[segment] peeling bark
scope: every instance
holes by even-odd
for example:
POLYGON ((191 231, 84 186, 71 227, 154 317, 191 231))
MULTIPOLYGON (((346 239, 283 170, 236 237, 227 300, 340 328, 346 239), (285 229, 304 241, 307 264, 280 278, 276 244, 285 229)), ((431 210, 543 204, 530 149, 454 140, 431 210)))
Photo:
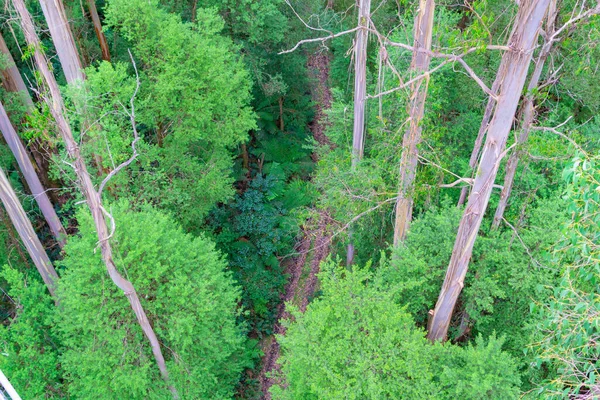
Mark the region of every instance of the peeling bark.
MULTIPOLYGON (((396 212, 394 230, 394 247, 404 241, 412 218, 413 202, 413 189, 418 158, 418 145, 421 140, 422 129, 421 124, 423 117, 428 85, 428 78, 416 80, 411 86, 411 95, 409 103, 409 125, 404 135, 401 155, 398 199, 396 203, 396 212)), ((414 34, 414 48, 411 67, 411 72, 418 75, 426 72, 429 68, 431 58, 429 54, 431 46, 435 4, 434 0, 420 0, 419 11, 415 19, 414 34)))
POLYGON ((446 340, 449 324, 458 298, 462 290, 474 244, 486 210, 500 163, 505 153, 506 142, 509 135, 522 90, 524 86, 533 50, 537 41, 542 21, 548 8, 550 0, 526 0, 521 2, 509 43, 510 50, 504 54, 500 70, 502 74, 497 104, 490 124, 471 193, 460 223, 450 262, 446 274, 443 285, 429 324, 428 338, 432 341, 446 340))
POLYGON ((100 195, 94 186, 77 143, 74 138, 69 124, 67 120, 63 102, 59 88, 55 78, 50 71, 47 60, 41 50, 41 44, 37 36, 33 22, 23 0, 11 0, 20 17, 24 34, 28 44, 34 51, 34 59, 37 67, 49 91, 49 95, 46 100, 66 148, 69 159, 75 171, 78 183, 91 213, 97 234, 103 262, 112 281, 126 296, 142 330, 150 343, 154 357, 163 379, 167 382, 174 398, 179 398, 176 389, 169 385, 168 373, 160 344, 143 308, 138 295, 132 283, 120 274, 114 262, 110 240, 113 233, 109 233, 106 218, 111 218, 103 207, 100 195))
MULTIPOLYGON (((524 153, 523 147, 528 138, 533 123, 535 118, 535 107, 534 102, 535 92, 538 87, 543 69, 546 61, 552 50, 554 41, 550 40, 544 44, 537 59, 535 68, 529 81, 526 95, 524 99, 521 127, 521 131, 517 139, 517 144, 515 149, 511 154, 507 162, 503 187, 500 195, 500 199, 495 214, 492 226, 493 229, 497 229, 502 221, 506 209, 513 185, 519 161, 522 157, 524 153)), ((549 39, 554 34, 555 28, 555 22, 557 15, 556 4, 556 0, 552 0, 549 8, 548 17, 546 25, 546 35, 549 39)))

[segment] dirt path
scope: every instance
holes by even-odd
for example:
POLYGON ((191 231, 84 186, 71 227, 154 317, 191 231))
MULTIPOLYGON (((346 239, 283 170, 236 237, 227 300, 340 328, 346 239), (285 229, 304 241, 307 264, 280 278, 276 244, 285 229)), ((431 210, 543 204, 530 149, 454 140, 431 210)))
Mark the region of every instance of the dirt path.
MULTIPOLYGON (((298 305, 301 311, 305 311, 310 299, 313 295, 318 283, 317 275, 319 271, 320 264, 328 255, 331 235, 326 228, 330 217, 324 212, 320 212, 316 226, 313 230, 304 230, 296 249, 298 255, 286 265, 286 272, 289 276, 289 281, 285 289, 281 304, 278 309, 277 321, 274 327, 274 333, 284 335, 285 329, 280 322, 290 317, 289 311, 285 307, 285 302, 293 302, 298 305), (302 279, 309 251, 312 257, 309 270, 306 279, 302 279)), ((314 138, 321 145, 330 145, 330 141, 324 133, 328 123, 324 111, 330 107, 332 98, 328 85, 329 71, 329 57, 324 54, 313 54, 308 57, 308 67, 314 75, 316 84, 312 91, 312 97, 315 104, 315 117, 310 126, 314 138)), ((268 375, 279 370, 277 363, 280 353, 280 346, 274 337, 265 343, 263 363, 259 377, 263 400, 271 400, 269 389, 276 382, 268 375)), ((313 153, 313 160, 317 162, 317 156, 313 153)))

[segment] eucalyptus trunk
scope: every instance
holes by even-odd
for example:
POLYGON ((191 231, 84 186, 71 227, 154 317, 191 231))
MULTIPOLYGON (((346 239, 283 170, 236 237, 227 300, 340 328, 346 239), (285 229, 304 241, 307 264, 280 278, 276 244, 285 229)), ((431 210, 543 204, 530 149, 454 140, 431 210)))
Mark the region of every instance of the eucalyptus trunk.
MULTIPOLYGON (((516 148, 511 154, 507 162, 505 176, 502 190, 500 196, 500 200, 496 210, 492 226, 493 229, 497 229, 504 217, 504 213, 507 207, 509 198, 511 193, 518 164, 524 153, 524 145, 528 138, 533 123, 535 118, 535 93, 537 90, 545 63, 551 52, 555 41, 548 39, 542 48, 535 64, 535 68, 530 79, 522 108, 522 116, 520 133, 517 139, 516 148)), ((555 22, 557 15, 556 4, 556 0, 552 0, 549 8, 545 34, 547 38, 551 38, 555 30, 555 22)))
POLYGON ((26 85, 20 73, 8 48, 4 39, 0 32, 0 51, 4 56, 9 65, 1 71, 2 77, 2 83, 6 90, 10 92, 15 92, 20 94, 23 102, 28 109, 33 107, 33 102, 30 96, 26 85))
MULTIPOLYGON (((358 18, 358 26, 362 28, 357 31, 354 52, 355 72, 354 95, 354 122, 353 129, 352 170, 355 170, 364 153, 365 112, 366 92, 366 70, 368 31, 369 24, 371 0, 360 0, 358 18)), ((350 242, 347 249, 347 265, 352 264, 355 251, 350 232, 350 242)))
POLYGON ((69 84, 79 80, 84 80, 83 68, 68 21, 62 0, 40 0, 40 4, 45 18, 61 65, 67 81, 69 84))
POLYGON ((15 229, 18 233, 30 257, 40 274, 50 293, 54 298, 55 294, 56 283, 58 276, 51 262, 34 230, 32 225, 15 192, 2 169, 0 167, 0 198, 15 229))
POLYGON ((502 76, 493 117, 488 128, 488 132, 471 192, 460 223, 451 258, 440 294, 430 319, 428 337, 432 341, 445 340, 455 306, 463 287, 474 244, 483 218, 486 211, 491 193, 500 163, 505 153, 506 144, 526 78, 529 66, 539 33, 542 21, 547 11, 550 0, 522 0, 508 44, 509 48, 503 56, 500 71, 502 76))
MULTIPOLYGON (((413 193, 418 157, 418 145, 421 140, 422 128, 421 124, 423 117, 428 85, 428 77, 415 81, 411 86, 411 92, 409 104, 409 125, 404 135, 401 154, 398 199, 396 203, 396 210, 394 232, 394 247, 404 241, 412 218, 413 204, 413 193)), ((435 4, 434 0, 420 0, 419 11, 415 19, 414 32, 414 46, 411 68, 411 73, 418 75, 428 71, 431 59, 430 55, 435 4)))
POLYGON ((48 66, 48 62, 41 50, 41 44, 37 36, 33 22, 23 0, 11 0, 20 17, 24 34, 28 44, 34 51, 34 59, 39 72, 49 91, 49 95, 47 99, 49 108, 66 148, 69 160, 75 171, 80 189, 85 199, 93 218, 103 261, 110 277, 113 282, 126 296, 142 330, 149 341, 156 362, 162 377, 168 384, 174 398, 178 398, 175 388, 169 385, 168 373, 160 344, 143 308, 138 295, 132 283, 120 274, 115 265, 110 241, 111 235, 108 229, 106 219, 107 213, 102 204, 100 195, 94 186, 78 145, 73 136, 70 125, 66 118, 64 105, 58 85, 48 66))
POLYGON ((18 135, 10 121, 8 116, 2 104, 0 102, 0 130, 4 138, 17 161, 17 162, 32 195, 36 201, 53 235, 62 248, 65 244, 67 234, 42 184, 41 183, 29 156, 18 135))
POLYGON ((99 16, 96 5, 95 0, 88 0, 87 3, 90 14, 93 24, 95 32, 101 48, 102 55, 102 59, 110 62, 111 58, 110 54, 109 47, 106 37, 102 29, 102 25, 99 16))

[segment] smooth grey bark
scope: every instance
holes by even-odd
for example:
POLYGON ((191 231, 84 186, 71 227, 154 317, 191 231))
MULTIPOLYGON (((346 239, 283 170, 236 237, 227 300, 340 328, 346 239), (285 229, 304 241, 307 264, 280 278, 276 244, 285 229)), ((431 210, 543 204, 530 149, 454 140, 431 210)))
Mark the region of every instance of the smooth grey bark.
POLYGON ((40 0, 40 4, 44 15, 61 65, 68 84, 72 83, 78 80, 84 80, 83 68, 68 21, 62 0, 40 0))
MULTIPOLYGON (((404 241, 412 219, 413 201, 413 190, 418 158, 418 145, 421 141, 422 128, 421 124, 423 117, 428 85, 428 78, 416 80, 411 86, 409 106, 409 125, 404 135, 403 140, 400 164, 400 171, 398 198, 396 205, 394 233, 394 248, 404 241)), ((411 67, 411 72, 418 74, 426 72, 429 68, 431 58, 430 54, 435 6, 434 0, 420 0, 418 13, 415 18, 414 33, 414 48, 411 67)))
POLYGON ((100 45, 102 54, 102 59, 110 62, 111 58, 109 48, 106 37, 102 29, 102 25, 99 16, 95 2, 95 0, 88 0, 87 3, 91 18, 93 23, 94 29, 100 45))
POLYGON ((94 186, 78 145, 73 136, 66 114, 60 91, 55 78, 49 69, 48 62, 41 50, 41 44, 35 32, 35 27, 23 0, 11 0, 20 17, 23 30, 27 43, 34 51, 34 60, 43 80, 48 87, 49 95, 46 100, 66 148, 69 159, 75 171, 80 188, 93 218, 103 261, 110 277, 113 282, 126 296, 142 330, 149 341, 156 362, 162 377, 166 382, 174 398, 179 399, 176 389, 169 384, 169 379, 165 361, 156 335, 147 317, 133 284, 119 273, 113 259, 112 247, 110 243, 111 234, 108 229, 106 219, 108 214, 103 207, 100 195, 94 186))
POLYGON ((67 234, 42 184, 41 183, 29 156, 18 135, 10 121, 8 116, 2 104, 0 102, 0 130, 4 138, 17 161, 22 174, 48 225, 54 237, 55 237, 61 248, 65 245, 67 234))
MULTIPOLYGON (((367 29, 369 25, 371 0, 360 0, 359 5, 358 22, 358 26, 364 28, 357 30, 354 55, 355 67, 354 100, 354 115, 353 136, 352 159, 352 170, 355 170, 364 153, 365 110, 366 92, 366 65, 367 53, 368 31, 367 29)), ((347 250, 347 265, 352 264, 355 250, 351 238, 347 250)))
POLYGON ((20 73, 8 48, 4 39, 0 32, 0 51, 8 62, 8 67, 1 72, 3 85, 7 91, 21 93, 22 100, 27 108, 33 107, 33 102, 30 96, 26 85, 20 73))
MULTIPOLYGON (((524 152, 523 145, 527 140, 533 123, 535 118, 535 107, 534 102, 535 92, 538 87, 544 65, 553 48, 554 40, 548 39, 544 44, 539 54, 535 64, 535 68, 530 79, 522 107, 522 118, 520 126, 521 127, 515 150, 511 154, 507 162, 505 176, 499 202, 495 212, 492 228, 497 229, 502 221, 512 189, 519 161, 523 156, 524 152)), ((545 36, 552 39, 555 29, 555 22, 557 15, 556 0, 552 0, 549 9, 545 32, 545 36)))
POLYGON ((460 223, 452 254, 441 291, 429 322, 428 338, 432 341, 445 340, 455 305, 462 290, 473 248, 480 226, 486 210, 500 163, 505 153, 506 142, 514 119, 520 96, 524 86, 533 51, 538 37, 542 21, 548 8, 550 0, 522 0, 517 15, 508 45, 510 49, 503 55, 501 69, 502 75, 497 104, 490 124, 471 193, 460 223))
POLYGON ((58 276, 30 222, 14 190, 10 184, 3 170, 0 167, 0 198, 14 227, 26 248, 29 255, 41 276, 51 295, 55 296, 55 286, 58 276))

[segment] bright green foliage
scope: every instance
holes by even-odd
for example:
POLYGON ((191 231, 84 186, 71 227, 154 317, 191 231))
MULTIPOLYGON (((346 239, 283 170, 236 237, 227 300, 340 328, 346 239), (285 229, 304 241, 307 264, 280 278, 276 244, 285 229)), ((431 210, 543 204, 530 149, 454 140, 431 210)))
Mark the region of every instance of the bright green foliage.
POLYGON ((36 277, 27 276, 10 267, 5 265, 1 274, 9 286, 8 294, 14 303, 14 313, 0 329, 1 352, 0 357, 0 369, 9 379, 23 399, 64 399, 65 395, 61 378, 62 373, 59 361, 60 341, 56 335, 51 329, 54 323, 53 318, 56 308, 44 284, 36 277))
POLYGON ((451 345, 431 344, 427 341, 422 330, 415 328, 413 320, 403 307, 395 304, 389 292, 370 282, 371 274, 367 269, 355 269, 351 273, 329 263, 320 275, 324 295, 311 303, 304 315, 297 310, 291 311, 295 322, 288 322, 286 335, 279 338, 283 353, 281 360, 284 383, 273 389, 274 399, 456 399, 506 399, 517 398, 519 379, 513 358, 501 351, 502 341, 492 336, 487 344, 479 337, 477 345, 463 349, 451 345))
POLYGON ((248 106, 250 99, 250 79, 239 56, 235 54, 236 48, 229 39, 219 35, 224 22, 212 11, 198 10, 196 24, 183 23, 179 17, 160 8, 157 1, 130 1, 112 0, 107 7, 107 22, 124 34, 133 46, 133 53, 138 60, 142 83, 138 101, 137 122, 151 128, 147 133, 155 144, 140 161, 140 169, 135 178, 141 197, 173 212, 186 229, 197 229, 198 223, 216 202, 225 200, 232 195, 230 171, 232 163, 229 151, 246 139, 247 131, 255 127, 253 113, 248 106))
POLYGON ((548 379, 540 384, 538 393, 543 393, 544 398, 571 398, 589 396, 595 396, 600 388, 598 378, 600 373, 597 363, 600 357, 596 342, 600 329, 600 321, 598 314, 600 303, 597 290, 599 282, 598 245, 600 226, 600 203, 598 157, 579 155, 565 171, 563 176, 569 185, 566 194, 568 201, 567 209, 573 218, 565 227, 563 240, 556 246, 556 262, 562 267, 562 278, 560 284, 554 287, 547 303, 534 305, 534 312, 544 319, 536 326, 539 330, 534 337, 534 348, 538 353, 538 365, 550 373, 548 379))
MULTIPOLYGON (((117 228, 112 241, 117 267, 133 283, 162 346, 171 381, 183 398, 196 399, 230 398, 243 366, 247 366, 242 330, 236 324, 239 290, 235 288, 229 273, 225 272, 225 263, 212 242, 202 237, 196 238, 184 233, 171 218, 149 208, 136 211, 121 203, 111 207, 117 228)), ((61 265, 66 268, 58 290, 61 306, 56 326, 65 347, 61 360, 69 386, 69 392, 75 397, 83 399, 116 398, 141 399, 162 399, 169 396, 147 343, 125 296, 110 280, 96 248, 97 238, 89 215, 81 211, 78 215, 81 236, 71 238, 65 250, 67 255, 61 265)))

